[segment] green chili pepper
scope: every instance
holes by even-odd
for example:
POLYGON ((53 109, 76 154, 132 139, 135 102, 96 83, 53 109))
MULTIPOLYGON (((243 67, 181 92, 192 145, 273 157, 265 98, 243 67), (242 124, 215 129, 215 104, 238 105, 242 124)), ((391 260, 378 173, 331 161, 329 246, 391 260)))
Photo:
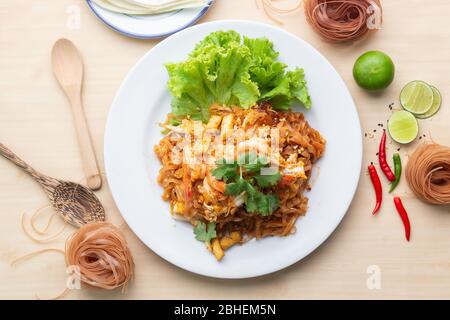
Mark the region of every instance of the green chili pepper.
POLYGON ((389 193, 393 191, 396 188, 400 181, 402 169, 400 154, 396 153, 393 155, 394 166, 395 172, 395 180, 391 183, 391 187, 390 188, 389 193))

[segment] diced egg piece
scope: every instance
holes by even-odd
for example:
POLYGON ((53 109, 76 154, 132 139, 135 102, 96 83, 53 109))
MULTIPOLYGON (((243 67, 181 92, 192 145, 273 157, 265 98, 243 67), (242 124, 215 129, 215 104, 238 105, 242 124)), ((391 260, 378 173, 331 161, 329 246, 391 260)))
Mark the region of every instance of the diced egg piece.
POLYGON ((286 166, 282 172, 283 175, 286 175, 293 176, 298 178, 307 179, 307 177, 304 170, 304 165, 302 161, 299 162, 295 164, 289 164, 286 166))
POLYGON ((201 125, 201 122, 195 121, 193 121, 189 119, 183 119, 181 124, 180 126, 184 129, 185 133, 189 134, 193 134, 195 130, 195 126, 197 125, 197 126, 201 125))
POLYGON ((183 214, 184 212, 184 208, 185 208, 183 203, 181 202, 175 202, 172 207, 172 212, 175 214, 183 214))
POLYGON ((166 129, 173 132, 179 133, 181 134, 185 132, 183 128, 180 126, 175 126, 167 124, 162 124, 161 126, 166 129))
POLYGON ((213 115, 209 120, 209 121, 206 127, 208 128, 206 129, 218 129, 221 123, 222 119, 222 117, 217 115, 213 115))
POLYGON ((205 128, 202 122, 198 121, 195 121, 193 125, 193 130, 191 138, 193 142, 193 148, 192 148, 194 157, 195 156, 202 156, 205 151, 209 147, 209 143, 205 137, 205 128), (196 140, 198 139, 202 139, 200 141, 196 140))
POLYGON ((257 151, 258 154, 263 155, 267 155, 269 152, 269 148, 268 143, 265 139, 258 137, 251 137, 253 138, 243 141, 239 142, 237 149, 239 154, 240 153, 253 151, 257 151))
POLYGON ((221 137, 222 141, 227 135, 227 132, 231 131, 233 128, 233 124, 234 116, 231 114, 227 114, 229 115, 224 116, 221 123, 221 137))

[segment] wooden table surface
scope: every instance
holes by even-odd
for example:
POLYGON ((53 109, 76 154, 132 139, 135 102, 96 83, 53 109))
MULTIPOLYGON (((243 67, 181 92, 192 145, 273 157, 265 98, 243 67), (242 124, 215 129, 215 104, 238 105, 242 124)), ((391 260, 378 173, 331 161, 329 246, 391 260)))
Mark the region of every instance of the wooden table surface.
MULTIPOLYGON (((81 299, 108 298, 114 299, 195 298, 273 298, 296 299, 325 298, 450 298, 450 209, 427 205, 414 198, 403 179, 397 191, 403 198, 412 222, 412 236, 410 244, 405 241, 402 224, 388 196, 378 216, 369 215, 375 198, 370 182, 363 169, 357 192, 348 213, 332 236, 315 252, 300 262, 280 272, 259 278, 235 281, 210 279, 186 272, 162 260, 137 239, 128 227, 123 227, 136 262, 136 278, 126 294, 85 289, 71 291, 66 298, 81 299)), ((50 50, 56 39, 66 37, 75 42, 82 52, 85 64, 84 104, 100 165, 103 171, 103 136, 107 115, 114 95, 125 75, 138 59, 159 41, 129 39, 110 30, 94 17, 83 0, 42 0, 32 6, 29 0, 2 0, 0 4, 0 140, 37 168, 48 175, 76 181, 83 179, 78 146, 68 103, 52 74, 50 63, 50 50)), ((308 41, 327 57, 347 83, 356 103, 364 133, 378 129, 373 138, 364 138, 364 168, 375 156, 380 133, 377 124, 388 119, 390 112, 388 106, 393 101, 398 108, 398 96, 403 85, 412 80, 421 79, 438 86, 443 96, 443 107, 435 117, 420 122, 420 131, 427 137, 400 149, 404 158, 421 142, 431 137, 442 144, 450 145, 450 107, 447 99, 450 95, 450 34, 448 15, 450 4, 449 0, 436 0, 430 5, 421 0, 384 1, 384 23, 381 30, 365 41, 352 45, 331 45, 321 41, 306 23, 302 10, 280 17, 285 22, 281 27, 308 41), (388 89, 378 94, 370 94, 358 88, 352 78, 352 64, 361 53, 372 49, 383 50, 393 58, 397 69, 395 81, 388 89)), ((48 203, 45 195, 34 181, 6 160, 0 159, 0 299, 16 298, 33 299, 36 293, 44 298, 54 296, 65 287, 66 276, 63 255, 56 253, 47 253, 12 268, 9 261, 34 250, 50 247, 63 247, 64 240, 73 230, 68 226, 60 238, 44 244, 32 242, 23 232, 20 225, 21 213, 30 214, 48 203)), ((218 0, 201 22, 234 18, 274 23, 257 9, 253 0, 218 0)), ((106 207, 108 219, 119 225, 123 222, 106 184, 98 194, 106 207)), ((37 222, 42 224, 51 211, 45 209, 37 222)), ((399 146, 389 143, 389 154, 399 146)), ((56 231, 63 224, 56 222, 52 230, 56 231)))

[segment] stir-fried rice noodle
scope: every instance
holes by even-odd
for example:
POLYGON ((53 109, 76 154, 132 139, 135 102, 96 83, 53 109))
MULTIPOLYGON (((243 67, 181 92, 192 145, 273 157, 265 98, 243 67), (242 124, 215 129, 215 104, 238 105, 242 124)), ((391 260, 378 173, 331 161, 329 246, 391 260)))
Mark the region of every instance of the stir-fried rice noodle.
POLYGON ((210 108, 211 120, 205 124, 184 118, 179 126, 172 126, 168 124, 172 116, 162 125, 169 133, 155 146, 155 151, 162 164, 158 180, 164 190, 162 198, 170 203, 172 215, 176 218, 186 220, 195 225, 198 221, 215 223, 218 239, 238 233, 240 244, 253 238, 259 239, 268 236, 286 236, 295 232, 295 221, 307 213, 308 199, 303 192, 310 189, 309 181, 313 164, 322 156, 326 142, 319 132, 309 126, 302 113, 289 111, 283 112, 273 110, 267 102, 250 109, 228 108, 215 105, 210 108), (277 185, 268 190, 279 197, 280 207, 270 215, 264 216, 246 211, 241 196, 230 196, 225 194, 226 183, 215 179, 211 173, 217 160, 235 158, 242 152, 254 152, 266 156, 278 169, 282 176, 277 185), (193 138, 196 126, 208 130, 216 131, 215 140, 205 133, 200 143, 193 138), (192 151, 190 160, 198 160, 197 151, 202 154, 201 161, 186 161, 186 149, 192 151), (231 141, 231 148, 224 147, 226 140, 231 141), (243 131, 237 139, 236 133, 243 131), (226 135, 231 132, 232 138, 226 135))

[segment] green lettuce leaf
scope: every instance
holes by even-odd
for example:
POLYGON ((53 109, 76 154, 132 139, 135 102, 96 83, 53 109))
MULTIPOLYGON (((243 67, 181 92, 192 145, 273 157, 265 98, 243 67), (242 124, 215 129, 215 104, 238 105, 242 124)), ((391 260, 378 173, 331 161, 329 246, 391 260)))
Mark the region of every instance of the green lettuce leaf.
POLYGON ((307 89, 306 81, 304 78, 304 70, 300 68, 290 71, 286 71, 287 65, 276 60, 280 54, 274 50, 273 43, 266 38, 261 38, 251 39, 244 36, 244 44, 252 51, 252 64, 250 68, 251 79, 256 82, 261 93, 259 100, 266 100, 272 103, 274 109, 288 110, 295 99, 301 102, 308 110, 311 106, 311 101, 307 89))
POLYGON ((168 87, 173 97, 171 105, 174 116, 180 119, 186 117, 206 122, 209 118, 209 107, 215 103, 227 106, 239 106, 243 108, 249 108, 253 106, 259 101, 270 101, 275 109, 288 110, 294 100, 299 100, 307 109, 312 105, 307 90, 303 69, 298 68, 292 71, 286 71, 287 66, 277 60, 279 54, 274 50, 272 42, 265 38, 242 38, 236 31, 215 31, 203 39, 190 54, 187 60, 179 63, 170 63, 165 65, 169 75, 168 87))
POLYGON ((194 50, 191 52, 190 56, 193 57, 203 54, 203 51, 205 47, 225 48, 232 43, 240 44, 241 40, 241 36, 235 31, 231 30, 226 32, 218 31, 220 32, 212 32, 196 45, 194 50))
POLYGON ((264 93, 261 97, 262 100, 266 100, 271 102, 275 109, 286 110, 290 109, 292 103, 295 99, 302 103, 305 108, 310 109, 311 105, 311 101, 307 89, 306 85, 306 81, 304 78, 304 72, 302 68, 297 68, 293 71, 288 71, 283 78, 278 81, 271 90, 264 93))

